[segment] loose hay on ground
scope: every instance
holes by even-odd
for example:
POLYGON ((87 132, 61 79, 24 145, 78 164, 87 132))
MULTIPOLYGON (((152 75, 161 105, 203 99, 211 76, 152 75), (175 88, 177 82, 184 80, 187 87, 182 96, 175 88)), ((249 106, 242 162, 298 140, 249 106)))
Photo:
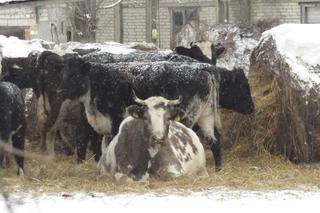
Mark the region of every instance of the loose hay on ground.
POLYGON ((151 178, 149 183, 118 183, 109 178, 97 176, 96 164, 92 158, 83 164, 79 165, 75 164, 73 157, 58 156, 54 162, 45 162, 34 160, 27 160, 26 165, 26 176, 21 178, 16 176, 13 169, 7 170, 1 170, 0 174, 3 184, 9 192, 16 192, 18 191, 29 192, 36 196, 45 193, 47 194, 61 192, 67 193, 76 192, 100 192, 112 195, 126 193, 135 193, 139 194, 152 192, 155 193, 173 193, 182 194, 191 193, 195 191, 204 191, 216 187, 229 189, 252 190, 295 189, 307 189, 311 187, 315 187, 320 188, 320 170, 293 164, 283 158, 272 156, 266 153, 261 153, 254 156, 244 157, 239 157, 232 152, 227 152, 224 158, 224 166, 222 171, 218 174, 214 172, 213 160, 211 151, 207 149, 207 160, 209 177, 189 177, 173 179, 166 178, 160 179, 151 178))

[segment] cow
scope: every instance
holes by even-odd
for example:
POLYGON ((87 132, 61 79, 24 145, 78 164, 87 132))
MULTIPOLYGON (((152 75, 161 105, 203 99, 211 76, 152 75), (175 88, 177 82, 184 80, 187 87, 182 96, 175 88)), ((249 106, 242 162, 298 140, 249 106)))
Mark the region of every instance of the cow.
POLYGON ((130 91, 135 90, 140 97, 145 98, 155 96, 161 96, 169 99, 173 99, 181 94, 182 98, 181 106, 186 110, 187 116, 183 121, 189 128, 197 124, 210 142, 210 146, 214 156, 216 169, 220 170, 221 166, 220 145, 218 141, 215 141, 214 132, 214 125, 220 127, 220 122, 219 115, 217 111, 217 91, 218 85, 213 75, 206 71, 216 68, 210 65, 201 63, 184 63, 162 62, 145 63, 141 62, 104 64, 87 63, 81 58, 74 56, 65 61, 66 62, 63 73, 63 79, 59 91, 64 98, 74 100, 79 100, 84 104, 88 120, 91 126, 99 133, 104 135, 106 134, 117 135, 121 121, 126 117, 125 112, 126 107, 134 104, 130 91))
POLYGON ((23 97, 21 92, 19 88, 15 85, 11 83, 5 82, 0 82, 0 163, 2 164, 5 159, 5 151, 9 152, 11 148, 7 148, 11 145, 14 149, 13 151, 17 165, 17 173, 20 177, 24 175, 24 154, 23 156, 25 141, 25 130, 26 126, 25 117, 24 110, 25 112, 25 105, 23 97))
MULTIPOLYGON (((219 81, 219 107, 222 108, 231 110, 243 114, 250 114, 254 112, 254 104, 251 95, 250 87, 247 79, 243 70, 239 68, 235 68, 232 70, 228 70, 224 68, 216 67, 217 68, 205 70, 209 72, 219 81)), ((209 62, 211 65, 211 61, 207 60, 201 61, 201 58, 198 58, 198 60, 190 58, 190 54, 189 56, 178 55, 174 53, 167 54, 159 52, 150 52, 137 51, 127 54, 114 54, 106 52, 96 52, 85 55, 83 58, 84 61, 89 62, 105 64, 111 63, 130 62, 155 62, 160 61, 177 62, 196 63, 199 59, 201 63, 202 62, 209 62)), ((200 48, 193 43, 193 48, 203 55, 203 54, 200 48)))
POLYGON ((187 56, 197 60, 198 61, 211 64, 216 65, 216 61, 219 56, 225 51, 225 47, 221 46, 221 44, 216 45, 216 46, 212 44, 210 45, 211 59, 206 56, 203 52, 199 46, 200 46, 199 42, 194 42, 196 43, 191 42, 190 47, 191 48, 187 48, 182 46, 178 46, 174 49, 177 54, 187 56))
MULTIPOLYGON (((47 148, 48 153, 53 157, 54 153, 54 143, 57 130, 63 120, 62 118, 58 119, 60 114, 66 114, 70 115, 70 112, 65 112, 69 105, 64 106, 64 102, 56 92, 62 78, 62 69, 64 65, 64 58, 56 53, 49 51, 45 51, 43 52, 31 52, 27 58, 3 58, 2 63, 2 73, 1 80, 15 83, 21 88, 32 88, 36 96, 38 102, 37 111, 37 118, 39 119, 40 137, 43 148, 47 148)), ((86 144, 89 142, 84 140, 90 140, 93 144, 98 143, 92 147, 100 147, 100 141, 96 139, 99 137, 88 124, 84 114, 80 112, 79 114, 72 113, 75 118, 78 126, 76 147, 77 149, 77 161, 81 162, 85 160, 86 144)), ((98 161, 102 152, 95 148, 95 160, 98 161)), ((77 107, 82 109, 73 109, 76 111, 80 111, 84 112, 80 102, 77 107)))
POLYGON ((123 178, 136 181, 146 181, 150 174, 154 174, 165 173, 175 177, 183 175, 207 175, 205 154, 204 149, 197 135, 189 128, 178 122, 184 115, 184 110, 177 106, 182 100, 168 100, 162 97, 151 97, 145 100, 142 100, 134 95, 134 100, 139 105, 130 105, 127 109, 130 116, 123 120, 120 125, 118 134, 113 139, 107 148, 103 150, 103 154, 98 164, 98 169, 100 174, 114 177, 118 180, 123 178))
POLYGON ((145 52, 143 51, 134 51, 134 52, 126 54, 114 54, 106 52, 93 52, 89 54, 83 55, 83 59, 88 62, 100 63, 104 64, 109 63, 130 62, 152 62, 161 61, 182 62, 196 62, 198 61, 194 59, 187 56, 177 54, 173 52, 172 53, 168 53, 156 51, 145 52))

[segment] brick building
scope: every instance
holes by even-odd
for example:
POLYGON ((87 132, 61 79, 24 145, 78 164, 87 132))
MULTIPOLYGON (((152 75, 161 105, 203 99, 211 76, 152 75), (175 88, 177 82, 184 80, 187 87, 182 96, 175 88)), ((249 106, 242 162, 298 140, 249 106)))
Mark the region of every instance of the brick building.
POLYGON ((13 0, 0 5, 0 34, 7 35, 11 35, 16 36, 20 38, 25 39, 39 38, 51 41, 60 42, 66 42, 70 36, 70 32, 71 30, 66 5, 64 0, 33 0, 15 1, 13 0))
MULTIPOLYGON (((239 22, 252 23, 262 20, 276 19, 281 23, 320 23, 320 1, 304 0, 123 0, 118 4, 110 8, 108 6, 119 0, 105 0, 97 10, 96 37, 97 42, 104 41, 133 42, 140 41, 155 42, 160 48, 169 48, 175 46, 174 36, 184 24, 191 22, 197 25, 205 25, 210 26, 219 23, 235 23, 239 22)), ((0 4, 0 34, 20 36, 22 38, 39 38, 63 42, 75 38, 66 4, 77 0, 26 0, 22 2, 17 2, 13 1, 9 4, 0 4)))
MULTIPOLYGON (((156 43, 162 48, 169 48, 174 46, 174 34, 186 23, 194 19, 202 24, 210 26, 219 23, 228 23, 247 22, 254 23, 261 20, 277 19, 281 23, 320 23, 320 1, 304 0, 178 0, 123 0, 122 3, 111 9, 103 9, 99 10, 99 18, 97 36, 97 41, 110 40, 115 40, 119 42, 152 41, 152 29, 156 29, 157 35, 156 43)), ((104 4, 109 5, 115 1, 110 0, 106 0, 104 4)))

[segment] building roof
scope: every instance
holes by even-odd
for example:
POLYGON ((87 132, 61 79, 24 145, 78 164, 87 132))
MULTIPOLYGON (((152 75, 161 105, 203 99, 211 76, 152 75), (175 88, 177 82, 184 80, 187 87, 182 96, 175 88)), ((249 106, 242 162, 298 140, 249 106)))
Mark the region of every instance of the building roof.
POLYGON ((5 4, 8 3, 6 4, 14 3, 25 2, 30 1, 32 0, 0 0, 0 4, 5 4))

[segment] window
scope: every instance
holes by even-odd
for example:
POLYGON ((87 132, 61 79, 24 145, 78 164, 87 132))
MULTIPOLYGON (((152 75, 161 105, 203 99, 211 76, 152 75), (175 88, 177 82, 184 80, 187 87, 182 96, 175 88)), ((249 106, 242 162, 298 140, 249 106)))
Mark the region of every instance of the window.
POLYGON ((300 3, 301 11, 301 23, 305 23, 314 24, 320 23, 320 2, 314 2, 310 3, 300 3))
POLYGON ((171 10, 172 18, 171 24, 172 26, 171 48, 175 47, 175 35, 180 31, 183 26, 192 21, 196 21, 199 22, 198 8, 190 7, 184 7, 180 8, 174 8, 171 10))

